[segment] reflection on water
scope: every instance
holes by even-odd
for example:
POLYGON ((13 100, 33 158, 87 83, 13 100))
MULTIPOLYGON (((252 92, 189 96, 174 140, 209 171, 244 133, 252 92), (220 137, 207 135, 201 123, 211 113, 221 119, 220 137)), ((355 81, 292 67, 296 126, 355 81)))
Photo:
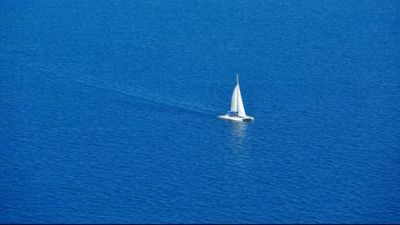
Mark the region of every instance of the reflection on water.
POLYGON ((232 123, 231 124, 230 130, 231 132, 231 137, 236 145, 242 145, 246 139, 247 135, 246 133, 247 127, 247 123, 238 122, 234 122, 232 123))
POLYGON ((245 172, 246 168, 246 166, 248 163, 249 158, 248 151, 249 149, 246 148, 247 136, 247 128, 248 124, 244 123, 232 122, 230 125, 230 140, 233 158, 233 162, 237 167, 241 173, 245 172))

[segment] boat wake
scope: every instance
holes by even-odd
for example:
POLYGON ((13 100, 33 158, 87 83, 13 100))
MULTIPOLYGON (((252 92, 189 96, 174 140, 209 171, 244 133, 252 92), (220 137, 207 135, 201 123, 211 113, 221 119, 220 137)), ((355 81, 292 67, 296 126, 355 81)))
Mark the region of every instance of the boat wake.
POLYGON ((198 103, 192 104, 187 102, 183 102, 180 100, 172 99, 170 96, 166 97, 144 89, 138 89, 136 86, 134 91, 130 88, 126 88, 119 86, 114 86, 101 84, 97 84, 93 82, 84 81, 80 80, 73 80, 76 82, 92 87, 100 89, 109 91, 116 92, 123 95, 139 99, 142 101, 149 102, 154 104, 166 106, 172 108, 178 108, 181 110, 204 115, 214 116, 218 112, 212 110, 208 108, 199 106, 198 103))
POLYGON ((203 115, 211 116, 215 116, 218 111, 214 111, 209 108, 201 106, 198 102, 194 103, 184 102, 181 100, 174 99, 170 96, 162 96, 162 95, 146 89, 137 87, 124 87, 120 85, 113 85, 109 84, 105 85, 105 82, 96 81, 95 79, 91 79, 90 77, 75 79, 72 78, 67 75, 63 75, 55 73, 52 69, 45 66, 37 65, 32 64, 23 66, 35 72, 38 78, 44 75, 43 79, 47 79, 46 76, 52 77, 54 81, 58 80, 58 82, 64 83, 68 82, 72 82, 98 89, 114 92, 130 97, 138 99, 145 102, 149 102, 158 105, 162 105, 171 108, 177 108, 186 111, 203 115))

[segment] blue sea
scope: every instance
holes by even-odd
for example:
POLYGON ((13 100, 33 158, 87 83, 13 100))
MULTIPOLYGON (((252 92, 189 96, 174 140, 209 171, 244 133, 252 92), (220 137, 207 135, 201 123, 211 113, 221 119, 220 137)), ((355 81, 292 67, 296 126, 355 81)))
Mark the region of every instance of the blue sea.
POLYGON ((0 1, 0 223, 400 223, 400 0, 368 0, 356 1, 334 0, 205 0, 173 1, 75 0, 55 1, 47 0, 0 1), (231 94, 236 83, 236 73, 240 74, 241 90, 247 113, 256 119, 250 123, 237 123, 220 120, 218 116, 229 111, 231 94))

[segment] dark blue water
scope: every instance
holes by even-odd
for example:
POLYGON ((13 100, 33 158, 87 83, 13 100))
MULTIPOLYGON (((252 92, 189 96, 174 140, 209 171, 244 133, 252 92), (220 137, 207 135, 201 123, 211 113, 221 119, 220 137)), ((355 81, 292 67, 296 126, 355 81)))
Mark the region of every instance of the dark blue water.
POLYGON ((372 1, 311 0, 307 1, 92 1, 0 1, 0 222, 35 222, 88 223, 92 222, 137 223, 313 223, 381 223, 400 222, 400 1, 372 1), (248 114, 257 118, 253 123, 241 124, 218 120, 216 116, 228 112, 231 93, 235 84, 235 73, 240 73, 242 93, 248 114))

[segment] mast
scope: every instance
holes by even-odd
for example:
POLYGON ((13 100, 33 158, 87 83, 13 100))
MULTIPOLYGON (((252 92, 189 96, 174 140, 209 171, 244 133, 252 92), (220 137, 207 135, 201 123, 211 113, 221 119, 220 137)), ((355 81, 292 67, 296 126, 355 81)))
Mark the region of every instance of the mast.
POLYGON ((237 107, 236 112, 239 112, 239 92, 240 88, 239 83, 239 74, 238 73, 236 74, 237 82, 238 94, 236 96, 237 107))
POLYGON ((241 94, 239 83, 239 74, 237 74, 237 113, 239 117, 246 117, 246 113, 244 107, 243 100, 241 94))

